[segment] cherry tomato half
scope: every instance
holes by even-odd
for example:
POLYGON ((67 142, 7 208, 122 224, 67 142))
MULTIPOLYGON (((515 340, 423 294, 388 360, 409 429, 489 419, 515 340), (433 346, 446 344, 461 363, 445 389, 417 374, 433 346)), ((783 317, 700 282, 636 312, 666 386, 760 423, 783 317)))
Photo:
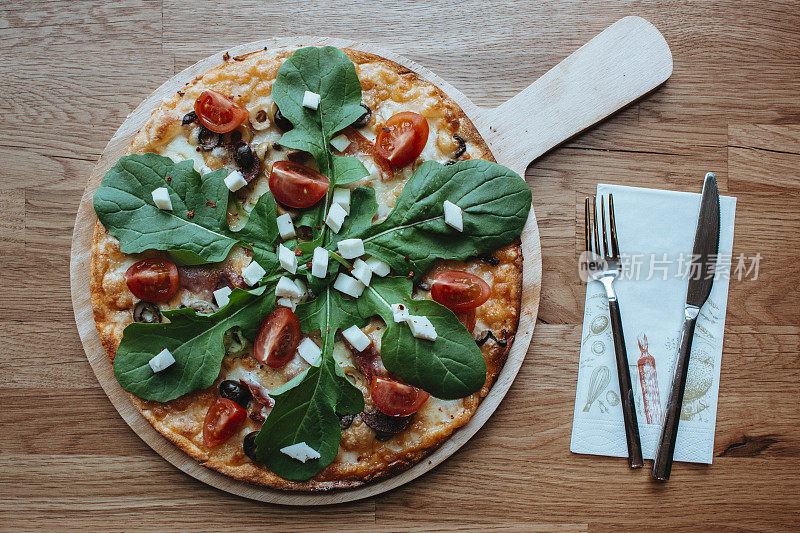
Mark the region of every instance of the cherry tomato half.
POLYGON ((287 206, 297 208, 304 208, 312 206, 324 197, 328 190, 329 180, 326 176, 304 165, 290 161, 276 161, 272 167, 269 180, 269 188, 277 201, 287 206))
POLYGON ((466 328, 471 334, 475 328, 476 322, 476 313, 474 309, 462 311, 455 311, 456 316, 459 320, 466 328))
POLYGON ((383 413, 390 416, 407 416, 417 412, 430 396, 430 394, 418 388, 392 380, 375 376, 372 381, 371 388, 371 395, 374 405, 383 413))
POLYGON ((429 126, 427 120, 419 114, 412 112, 401 112, 390 117, 379 131, 375 143, 377 152, 388 160, 396 167, 402 167, 414 161, 421 153, 426 145, 429 133, 429 126))
POLYGON ((217 133, 226 133, 232 131, 242 124, 248 116, 248 112, 236 104, 231 98, 214 91, 206 90, 195 100, 194 110, 201 124, 208 129, 217 133))
POLYGON ((432 299, 454 311, 463 311, 476 308, 485 302, 491 294, 491 290, 488 284, 480 278, 464 271, 450 270, 440 272, 434 277, 431 289, 432 299))
POLYGON ((213 448, 223 443, 235 433, 241 426, 246 419, 247 413, 245 409, 235 402, 227 398, 218 398, 214 404, 208 409, 203 425, 203 440, 206 448, 213 448))
POLYGON ((165 258, 151 258, 137 262, 127 269, 125 275, 128 288, 139 299, 151 302, 159 302, 169 300, 179 288, 179 276, 178 269, 174 263, 165 258))
POLYGON ((258 361, 265 362, 270 367, 275 369, 283 367, 293 358, 301 339, 300 323, 296 314, 287 308, 278 308, 270 314, 261 326, 254 342, 254 356, 258 361))

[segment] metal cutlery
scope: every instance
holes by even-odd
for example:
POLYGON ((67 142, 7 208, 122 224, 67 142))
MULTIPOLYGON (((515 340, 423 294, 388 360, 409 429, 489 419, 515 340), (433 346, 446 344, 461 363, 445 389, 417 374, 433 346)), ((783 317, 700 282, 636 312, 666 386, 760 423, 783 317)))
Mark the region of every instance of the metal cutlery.
POLYGON ((718 187, 713 173, 707 173, 705 177, 689 273, 696 273, 689 281, 678 353, 658 446, 653 464, 652 477, 658 480, 664 481, 669 480, 688 371, 691 348, 696 322, 701 308, 708 298, 712 287, 718 251, 720 227, 720 208, 718 187))
POLYGON ((643 462, 638 424, 634 402, 634 398, 618 300, 613 285, 614 280, 619 276, 621 269, 619 250, 614 212, 613 195, 609 194, 608 201, 609 207, 608 212, 610 243, 607 235, 604 199, 600 198, 601 223, 602 227, 602 249, 600 245, 596 201, 587 197, 585 201, 585 241, 586 251, 582 266, 585 270, 588 280, 601 282, 605 289, 609 303, 609 309, 616 360, 627 445, 629 467, 634 468, 642 468, 643 462))

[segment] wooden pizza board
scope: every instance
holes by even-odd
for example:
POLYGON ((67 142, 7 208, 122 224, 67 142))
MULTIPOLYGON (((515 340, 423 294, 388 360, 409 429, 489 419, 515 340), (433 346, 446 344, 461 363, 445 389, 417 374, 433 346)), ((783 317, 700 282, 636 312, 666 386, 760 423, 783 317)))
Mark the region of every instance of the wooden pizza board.
MULTIPOLYGON (((374 53, 403 65, 437 86, 457 103, 476 125, 498 162, 523 175, 530 162, 560 143, 589 127, 654 89, 668 78, 672 71, 672 58, 667 43, 655 27, 640 17, 626 17, 609 27, 513 98, 494 109, 477 107, 459 91, 424 67, 408 59, 378 47, 339 39, 307 37, 262 40, 226 50, 232 57, 261 49, 288 46, 329 45, 374 53)), ((522 308, 518 332, 506 363, 489 393, 468 423, 457 431, 435 451, 413 467, 388 479, 354 489, 323 493, 286 492, 240 482, 204 467, 167 441, 138 412, 116 380, 96 330, 90 301, 89 272, 92 232, 97 219, 92 206, 92 197, 106 172, 125 152, 134 136, 165 97, 172 95, 197 76, 223 63, 222 51, 196 63, 170 79, 155 91, 130 114, 107 145, 91 175, 80 204, 74 229, 70 270, 72 299, 78 331, 90 363, 101 385, 124 420, 157 453, 184 472, 203 482, 228 492, 256 500, 286 505, 314 505, 340 503, 369 497, 403 485, 428 471, 451 455, 471 438, 495 410, 510 387, 524 359, 532 337, 539 305, 542 263, 538 228, 533 208, 523 229, 522 240, 524 258, 522 308)))

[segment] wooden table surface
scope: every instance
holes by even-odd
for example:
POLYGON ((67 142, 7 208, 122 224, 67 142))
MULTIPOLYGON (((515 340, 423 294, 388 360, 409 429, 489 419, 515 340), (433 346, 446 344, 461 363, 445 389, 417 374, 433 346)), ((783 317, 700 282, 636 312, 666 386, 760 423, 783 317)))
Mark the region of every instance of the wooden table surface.
POLYGON ((455 529, 459 528, 596 529, 642 525, 655 528, 791 529, 800 518, 800 307, 798 300, 800 229, 800 3, 744 1, 587 2, 582 0, 530 2, 464 0, 431 2, 238 1, 231 7, 191 0, 93 2, 26 0, 0 6, 0 126, 0 328, 0 528, 230 528, 455 529), (74 217, 86 179, 109 138, 133 108, 168 77, 210 53, 243 42, 274 36, 321 34, 375 43, 414 59, 441 75, 480 105, 496 105, 516 93, 608 25, 629 13, 646 17, 661 30, 671 47, 675 65, 673 77, 655 92, 535 162, 527 171, 541 232, 544 272, 539 320, 527 360, 503 404, 475 438, 437 469, 400 489, 362 502, 324 508, 283 508, 244 500, 210 488, 181 473, 148 448, 122 421, 95 380, 79 341, 70 304, 68 265, 74 217), (621 459, 572 455, 569 446, 585 290, 575 271, 581 236, 582 200, 599 181, 698 192, 704 172, 716 171, 722 193, 738 196, 734 254, 762 255, 758 280, 731 281, 713 466, 677 464, 668 485, 651 483, 647 470, 630 471, 621 459))

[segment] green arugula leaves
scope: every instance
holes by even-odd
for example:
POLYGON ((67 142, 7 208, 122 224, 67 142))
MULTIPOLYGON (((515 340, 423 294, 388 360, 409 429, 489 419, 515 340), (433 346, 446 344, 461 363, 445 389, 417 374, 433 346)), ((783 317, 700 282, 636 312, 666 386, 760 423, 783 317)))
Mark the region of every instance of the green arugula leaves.
MULTIPOLYGON (((531 191, 522 179, 507 168, 482 160, 462 161, 449 166, 426 161, 407 182, 388 218, 373 225, 378 208, 374 188, 361 186, 351 191, 350 213, 337 235, 324 225, 333 186, 348 184, 368 175, 359 159, 332 154, 330 139, 363 115, 360 83, 354 66, 345 53, 329 46, 298 49, 280 68, 271 93, 281 112, 295 126, 280 139, 282 146, 311 152, 320 171, 330 179, 329 194, 315 206, 301 211, 293 223, 312 227, 312 241, 284 243, 301 250, 299 276, 305 275, 315 298, 296 306, 303 333, 321 337, 321 357, 308 369, 269 394, 276 402, 256 439, 256 455, 270 470, 289 480, 307 480, 335 460, 341 436, 339 416, 363 411, 364 396, 344 375, 332 353, 337 332, 354 325, 362 327, 377 314, 387 323, 381 342, 381 356, 388 371, 442 399, 465 397, 481 389, 486 377, 485 361, 473 338, 452 311, 430 300, 412 300, 412 280, 421 279, 437 259, 465 259, 507 245, 520 235, 531 206, 531 191), (342 268, 350 264, 335 254, 340 239, 362 238, 367 253, 388 263, 396 277, 374 278, 358 300, 345 296, 331 286, 342 268), (407 324, 394 322, 390 305, 403 302, 413 315, 426 315, 438 332, 435 342, 414 338, 407 324), (327 277, 311 277, 305 264, 317 245, 331 252, 327 277), (458 233, 443 222, 443 202, 449 200, 462 208, 464 232, 458 233), (302 463, 280 452, 281 448, 304 441, 322 457, 302 463), (317 111, 302 106, 306 90, 321 96, 317 111)), ((267 274, 253 290, 234 289, 226 306, 207 316, 186 308, 162 312, 168 322, 153 324, 133 323, 126 327, 114 361, 114 373, 124 389, 146 400, 165 402, 212 385, 219 376, 225 350, 225 336, 233 327, 252 342, 265 318, 275 309, 275 280, 288 272, 280 272, 274 246, 279 242, 276 201, 269 191, 260 197, 243 228, 232 232, 226 218, 229 195, 223 169, 200 176, 189 161, 175 163, 167 157, 151 154, 123 156, 107 173, 93 201, 98 218, 127 254, 161 249, 182 265, 223 261, 235 245, 247 247, 267 274), (150 359, 166 347, 174 355, 175 364, 155 374, 149 366, 150 359), (159 210, 152 200, 152 190, 167 187, 174 210, 159 210)))

